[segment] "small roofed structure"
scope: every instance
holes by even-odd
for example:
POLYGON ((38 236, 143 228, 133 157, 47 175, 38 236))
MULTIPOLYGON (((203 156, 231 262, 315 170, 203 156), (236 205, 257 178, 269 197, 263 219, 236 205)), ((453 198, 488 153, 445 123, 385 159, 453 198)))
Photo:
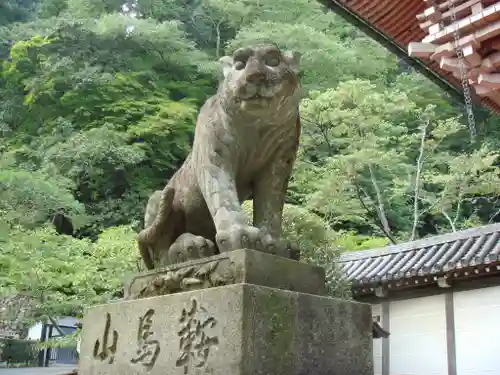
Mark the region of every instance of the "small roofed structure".
POLYGON ((491 333, 498 324, 500 313, 500 223, 377 249, 345 253, 340 260, 341 269, 352 284, 354 299, 372 304, 373 328, 380 327, 391 335, 373 342, 374 375, 409 374, 444 374, 455 375, 472 374, 483 375, 500 373, 500 364, 498 360, 500 345, 496 336, 491 333))
POLYGON ((340 265, 347 278, 352 284, 355 297, 380 294, 382 286, 388 290, 396 292, 405 289, 435 285, 439 282, 443 286, 454 283, 481 277, 500 276, 500 224, 492 224, 481 227, 386 247, 378 249, 345 253, 341 258, 340 265))

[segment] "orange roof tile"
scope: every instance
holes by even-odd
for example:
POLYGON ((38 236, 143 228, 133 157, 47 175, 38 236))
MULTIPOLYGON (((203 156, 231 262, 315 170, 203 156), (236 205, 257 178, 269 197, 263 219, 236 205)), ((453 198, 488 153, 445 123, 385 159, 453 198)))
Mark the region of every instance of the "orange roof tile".
MULTIPOLYGON (((407 51, 407 47, 410 42, 421 42, 427 34, 424 30, 420 28, 418 19, 416 18, 417 14, 421 13, 429 6, 422 0, 327 0, 321 1, 323 4, 327 5, 331 8, 340 8, 345 7, 397 44, 398 46, 407 51)), ((424 59, 419 59, 419 61, 442 77, 451 84, 462 91, 461 83, 450 73, 439 68, 437 63, 424 59)), ((497 113, 500 113, 500 105, 489 98, 474 96, 475 101, 479 101, 497 113)), ((483 3, 493 3, 496 1, 488 0, 483 0, 483 3)))

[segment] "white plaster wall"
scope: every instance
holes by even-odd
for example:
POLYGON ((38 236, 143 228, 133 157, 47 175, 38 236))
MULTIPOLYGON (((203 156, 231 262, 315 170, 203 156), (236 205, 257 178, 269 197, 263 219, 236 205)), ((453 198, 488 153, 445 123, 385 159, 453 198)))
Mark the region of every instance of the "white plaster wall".
MULTIPOLYGON (((382 345, 383 339, 373 339, 373 349, 374 371, 374 375, 382 375, 382 345)), ((380 304, 372 305, 372 316, 380 316, 379 324, 383 327, 382 314, 382 309, 380 304)))
POLYGON ((444 295, 433 296, 390 302, 390 375, 447 375, 448 371, 447 366, 446 332, 445 304, 444 295))
POLYGON ((457 375, 500 375, 500 341, 498 337, 498 331, 500 327, 500 287, 497 286, 454 293, 455 332, 456 352, 457 375))
POLYGON ((38 323, 36 324, 30 328, 29 327, 27 338, 31 340, 39 340, 41 339, 42 327, 42 323, 38 323))

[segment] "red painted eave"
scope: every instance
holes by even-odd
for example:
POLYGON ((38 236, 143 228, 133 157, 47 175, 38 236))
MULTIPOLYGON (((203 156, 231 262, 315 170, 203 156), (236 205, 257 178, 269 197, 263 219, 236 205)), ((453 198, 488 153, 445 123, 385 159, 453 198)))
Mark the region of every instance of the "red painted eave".
MULTIPOLYGON (((384 34, 406 51, 409 43, 421 41, 426 35, 425 31, 420 28, 416 15, 424 11, 427 6, 423 0, 346 0, 338 2, 344 6, 384 34)), ((421 58, 420 61, 460 90, 462 91, 461 83, 448 72, 440 69, 438 64, 421 58)), ((486 97, 478 98, 482 104, 488 107, 496 113, 500 115, 500 105, 486 97)))

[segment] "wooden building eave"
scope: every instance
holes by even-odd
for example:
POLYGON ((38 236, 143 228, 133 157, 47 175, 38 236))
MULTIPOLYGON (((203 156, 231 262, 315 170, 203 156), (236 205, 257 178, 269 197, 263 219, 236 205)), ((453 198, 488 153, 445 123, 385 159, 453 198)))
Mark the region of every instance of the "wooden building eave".
POLYGON ((398 58, 402 60, 436 84, 458 101, 463 101, 463 93, 455 86, 438 74, 432 70, 418 58, 410 57, 406 49, 398 44, 396 42, 345 6, 340 1, 334 0, 317 0, 324 6, 337 14, 371 38, 380 44, 390 52, 395 54, 398 58))
POLYGON ((450 272, 444 272, 430 276, 418 276, 404 279, 390 280, 368 284, 363 284, 353 283, 352 288, 353 296, 357 299, 364 299, 372 297, 384 298, 390 295, 392 296, 403 295, 417 291, 423 291, 428 290, 431 295, 431 290, 451 288, 454 289, 457 285, 466 290, 474 287, 474 285, 487 284, 492 284, 492 280, 494 280, 493 284, 500 285, 500 262, 495 263, 487 266, 471 267, 450 272))
MULTIPOLYGON (((408 56, 407 43, 408 36, 415 34, 415 27, 420 30, 417 20, 404 20, 390 22, 390 27, 383 23, 387 23, 387 15, 383 15, 379 9, 369 1, 354 1, 356 8, 362 6, 366 8, 366 12, 359 9, 353 9, 349 5, 351 1, 347 0, 342 1, 336 0, 317 0, 324 6, 334 12, 353 25, 411 66, 417 71, 428 78, 449 94, 458 104, 462 104, 464 101, 463 91, 459 80, 443 71, 433 62, 428 62, 417 57, 412 57, 408 56), (377 22, 380 22, 390 29, 390 34, 398 30, 397 38, 384 32, 383 32, 377 22), (402 33, 401 28, 408 23, 414 22, 411 31, 402 33), (399 44, 397 39, 402 39, 399 44)), ((471 89, 471 96, 474 104, 478 104, 482 105, 496 113, 500 113, 500 106, 490 98, 486 97, 480 97, 471 89)), ((417 8, 422 8, 423 2, 414 3, 414 9, 409 13, 417 12, 417 8)), ((387 1, 385 7, 395 7, 388 13, 394 13, 395 9, 398 5, 394 5, 387 1)), ((418 41, 418 39, 409 41, 418 41)))

